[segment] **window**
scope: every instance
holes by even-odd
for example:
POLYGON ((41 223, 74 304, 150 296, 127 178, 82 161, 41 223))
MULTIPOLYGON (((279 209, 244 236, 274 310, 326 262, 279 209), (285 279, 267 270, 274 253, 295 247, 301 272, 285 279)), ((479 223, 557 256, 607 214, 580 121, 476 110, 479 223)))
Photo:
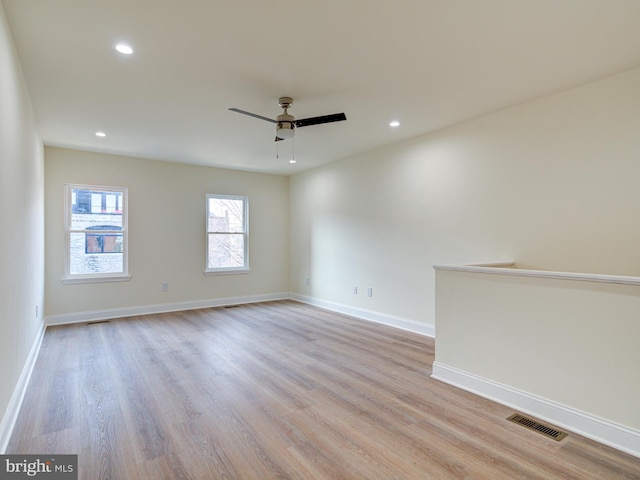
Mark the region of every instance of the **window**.
POLYGON ((207 195, 206 200, 206 273, 241 273, 249 271, 248 256, 248 198, 243 196, 213 195, 207 195))
POLYGON ((65 213, 66 259, 64 283, 104 281, 128 280, 127 253, 127 188, 78 185, 65 185, 65 213))
POLYGON ((122 252, 122 233, 89 233, 89 231, 102 231, 106 230, 111 231, 118 231, 122 230, 120 226, 114 225, 100 225, 98 226, 90 226, 86 228, 86 233, 85 237, 86 241, 85 248, 85 253, 118 253, 122 252))

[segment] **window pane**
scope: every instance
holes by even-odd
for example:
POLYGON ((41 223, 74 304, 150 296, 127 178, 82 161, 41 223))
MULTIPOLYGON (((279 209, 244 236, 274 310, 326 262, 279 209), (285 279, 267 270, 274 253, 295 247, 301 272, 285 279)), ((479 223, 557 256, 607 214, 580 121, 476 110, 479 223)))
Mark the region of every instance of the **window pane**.
MULTIPOLYGON (((89 230, 94 230, 89 228, 85 236, 86 242, 85 253, 123 253, 123 238, 121 234, 111 232, 107 233, 89 233, 89 230)), ((103 226, 101 227, 96 227, 95 230, 118 230, 118 228, 109 228, 112 226, 103 226)))
POLYGON ((121 207, 122 203, 122 192, 117 192, 95 191, 76 189, 72 189, 72 197, 71 230, 82 230, 103 225, 111 225, 115 227, 114 229, 122 229, 123 224, 121 207), (103 212, 103 199, 105 207, 103 212))
POLYGON ((245 266, 244 257, 244 236, 240 234, 208 234, 208 268, 212 269, 219 268, 236 268, 245 266))
POLYGON ((207 222, 208 228, 208 232, 242 232, 244 229, 243 217, 244 219, 244 201, 240 199, 214 198, 209 198, 209 216, 207 222))
POLYGON ((87 234, 85 237, 86 243, 85 253, 103 253, 103 239, 102 235, 87 234))
POLYGON ((100 213, 102 210, 102 194, 100 193, 91 193, 91 212, 94 213, 100 213))
POLYGON ((115 194, 111 193, 107 193, 105 196, 106 207, 105 210, 106 213, 114 213, 116 212, 117 202, 117 197, 115 194))
POLYGON ((88 239, 86 233, 70 233, 70 274, 123 273, 122 234, 116 234, 104 235, 105 239, 97 241, 98 234, 87 234, 94 238, 88 239), (114 253, 108 253, 107 250, 117 251, 119 245, 120 252, 114 253), (105 237, 110 237, 109 241, 105 237))

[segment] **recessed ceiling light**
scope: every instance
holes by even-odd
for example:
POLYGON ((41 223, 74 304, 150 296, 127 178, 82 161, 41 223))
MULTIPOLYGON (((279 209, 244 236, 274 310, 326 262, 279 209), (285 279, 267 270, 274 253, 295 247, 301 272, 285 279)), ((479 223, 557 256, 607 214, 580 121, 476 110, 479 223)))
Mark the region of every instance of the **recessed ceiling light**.
POLYGON ((121 43, 115 46, 115 49, 119 52, 126 55, 129 55, 133 53, 133 49, 129 45, 121 43))
POLYGON ((106 136, 105 132, 99 131, 95 133, 96 136, 101 137, 106 137, 106 136))
POLYGON ((397 127, 401 124, 400 123, 399 121, 391 121, 389 124, 389 126, 393 127, 397 127))

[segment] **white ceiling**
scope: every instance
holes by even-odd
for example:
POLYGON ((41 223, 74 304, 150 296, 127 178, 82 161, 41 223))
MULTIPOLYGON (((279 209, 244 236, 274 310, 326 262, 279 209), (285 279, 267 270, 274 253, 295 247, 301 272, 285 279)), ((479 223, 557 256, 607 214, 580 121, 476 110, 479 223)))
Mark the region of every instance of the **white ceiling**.
POLYGON ((32 98, 42 139, 48 145, 115 153, 141 157, 280 174, 289 174, 460 122, 496 110, 640 66, 640 0, 279 0, 2 0, 32 98), (280 156, 277 160, 273 124, 228 111, 231 106, 272 118, 282 112, 276 102, 281 95, 295 98, 290 112, 299 119, 344 111, 347 121, 298 129, 295 141, 296 165, 289 165, 292 141, 278 142, 280 156), (130 42, 136 52, 127 58, 115 52, 113 46, 120 41, 130 42), (394 129, 387 124, 394 118, 402 124, 394 129), (105 139, 94 136, 99 129, 107 133, 105 139))

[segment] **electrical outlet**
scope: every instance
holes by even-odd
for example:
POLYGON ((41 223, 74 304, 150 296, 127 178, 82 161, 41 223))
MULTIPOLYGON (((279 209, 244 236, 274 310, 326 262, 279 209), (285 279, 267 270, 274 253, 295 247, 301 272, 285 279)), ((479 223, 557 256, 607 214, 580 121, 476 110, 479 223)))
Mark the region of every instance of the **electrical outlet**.
POLYGON ((367 290, 367 295, 368 297, 372 297, 372 287, 368 287, 367 290))
POLYGON ((357 294, 358 292, 358 286, 354 286, 353 289, 353 294, 357 294))
POLYGON ((305 281, 305 285, 308 286, 310 286, 310 278, 308 277, 306 277, 305 281))
POLYGON ((169 288, 168 285, 168 283, 162 283, 161 286, 161 291, 163 292, 167 292, 169 288))

